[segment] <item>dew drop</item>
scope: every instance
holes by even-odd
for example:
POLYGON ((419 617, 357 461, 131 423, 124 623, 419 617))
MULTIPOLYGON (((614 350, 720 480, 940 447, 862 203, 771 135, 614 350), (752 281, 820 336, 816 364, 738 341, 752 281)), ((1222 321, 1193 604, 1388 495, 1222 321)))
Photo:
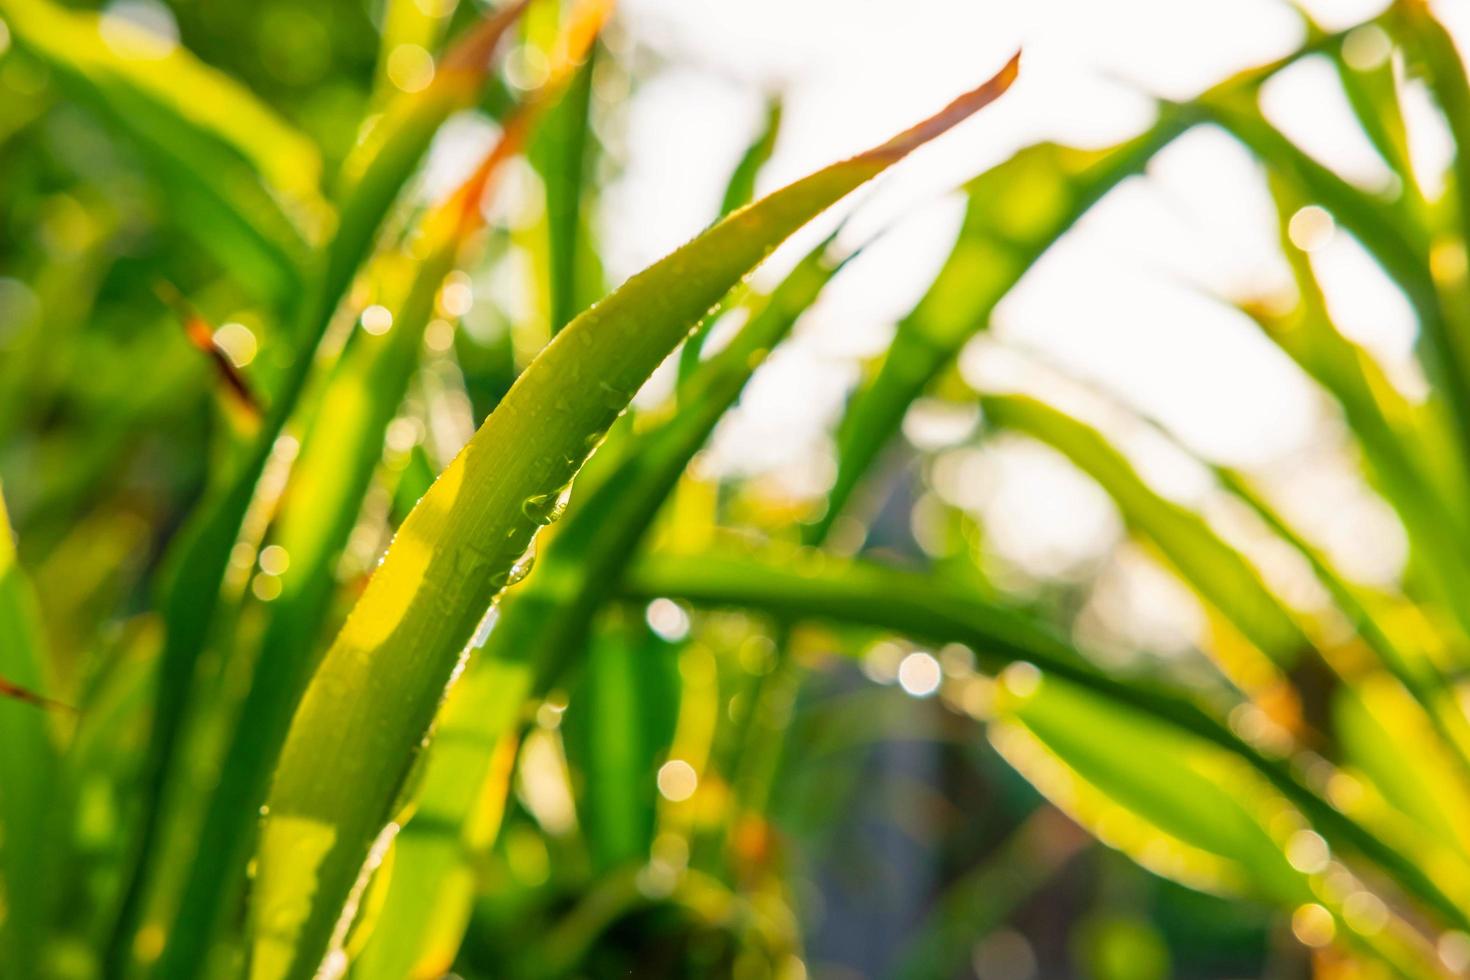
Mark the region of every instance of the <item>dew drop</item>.
POLYGON ((548 525, 558 520, 564 513, 570 498, 570 484, 557 491, 530 496, 524 501, 522 509, 525 515, 534 522, 541 525, 548 525))
POLYGON ((497 590, 510 587, 522 581, 530 572, 534 564, 535 556, 533 549, 528 549, 508 570, 495 576, 492 580, 492 584, 497 590))

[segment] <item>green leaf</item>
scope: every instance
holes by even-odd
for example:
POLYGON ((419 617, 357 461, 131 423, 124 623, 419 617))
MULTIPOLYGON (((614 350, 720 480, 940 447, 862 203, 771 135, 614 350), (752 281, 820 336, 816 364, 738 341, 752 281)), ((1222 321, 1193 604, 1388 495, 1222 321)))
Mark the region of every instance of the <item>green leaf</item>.
POLYGON ((386 255, 376 265, 377 300, 393 312, 392 329, 379 336, 356 330, 315 403, 270 541, 285 552, 289 564, 278 596, 269 604, 264 636, 199 839, 175 923, 155 975, 187 977, 196 973, 243 877, 261 804, 293 710, 316 662, 323 626, 336 587, 336 566, 357 521, 363 499, 382 456, 384 434, 400 405, 419 362, 424 330, 434 314, 436 299, 477 210, 465 204, 479 199, 492 167, 507 155, 496 146, 484 167, 446 202, 422 219, 413 251, 386 255))
MULTIPOLYGON (((615 588, 618 578, 685 468, 763 358, 784 336, 842 264, 829 257, 830 238, 813 250, 763 302, 730 344, 701 366, 689 386, 693 394, 681 412, 627 446, 611 472, 571 508, 539 560, 535 576, 506 600, 494 628, 468 667, 466 680, 451 690, 437 724, 465 734, 443 747, 438 739, 429 747, 424 784, 416 794, 415 811, 399 840, 436 836, 458 842, 487 798, 508 788, 501 780, 485 787, 484 797, 464 793, 463 785, 477 786, 496 772, 494 760, 507 740, 513 740, 523 703, 559 680, 571 656, 583 649, 592 618, 615 588), (495 683, 481 683, 481 674, 495 677, 495 683)), ((400 949, 399 956, 371 949, 361 969, 364 976, 390 980, 409 971, 413 963, 447 963, 445 951, 436 948, 450 930, 438 925, 429 939, 419 940, 407 923, 427 904, 449 921, 465 921, 469 896, 458 887, 455 868, 474 856, 466 847, 425 848, 424 858, 398 865, 389 891, 387 920, 397 923, 390 936, 374 937, 373 944, 400 949), (440 901, 425 903, 442 880, 440 901)))
MULTIPOLYGON (((56 895, 56 875, 52 866, 59 841, 55 813, 59 754, 47 707, 0 693, 0 847, 0 893, 5 899, 6 914, 0 921, 0 972, 19 977, 39 976, 56 895)), ((0 496, 0 681, 37 694, 48 691, 44 650, 34 598, 16 560, 13 534, 3 500, 0 496)))
POLYGON ((1470 588, 1470 566, 1463 546, 1470 538, 1464 505, 1454 503, 1467 497, 1465 462, 1455 454, 1453 423, 1437 400, 1415 405, 1395 388, 1379 364, 1363 349, 1342 335, 1334 324, 1308 256, 1292 243, 1287 229, 1292 215, 1307 202, 1289 182, 1273 176, 1269 184, 1278 209, 1282 249, 1293 274, 1300 301, 1292 312, 1281 316, 1250 305, 1245 310, 1262 328, 1267 336, 1337 400, 1369 463, 1371 478, 1400 516, 1437 597, 1470 631, 1470 619, 1454 597, 1470 588))
POLYGON ((104 114, 143 149, 167 185, 168 195, 183 211, 181 224, 203 247, 213 250, 224 269, 278 304, 293 300, 301 287, 310 249, 320 238, 329 210, 320 193, 321 163, 316 147, 233 79, 195 59, 189 52, 113 15, 71 12, 43 0, 2 0, 0 10, 18 44, 52 69, 70 94, 104 114))
POLYGON ((402 59, 414 46, 428 53, 435 52, 458 7, 458 0, 437 0, 433 3, 420 3, 415 0, 388 0, 383 6, 381 35, 375 81, 375 96, 380 99, 391 95, 397 87, 390 76, 390 65, 395 57, 402 59))
POLYGON ((524 10, 527 0, 511 0, 462 36, 442 60, 432 83, 422 92, 395 97, 343 163, 336 196, 341 206, 336 231, 326 253, 318 300, 303 321, 303 350, 310 350, 374 244, 385 217, 411 177, 440 126, 454 112, 469 107, 483 87, 491 67, 491 58, 500 40, 524 10))
POLYGON ((546 188, 546 224, 548 239, 549 305, 551 331, 555 334, 602 292, 601 273, 595 253, 589 244, 589 174, 592 170, 598 145, 590 123, 593 81, 598 55, 594 49, 554 106, 550 108, 529 153, 546 188))
POLYGON ((254 935, 251 974, 255 979, 310 976, 350 922, 353 889, 392 816, 392 804, 466 646, 489 605, 526 568, 528 547, 559 495, 635 391, 694 325, 771 250, 815 214, 1000 95, 1015 76, 1014 59, 1002 73, 933 117, 872 151, 818 172, 733 215, 627 283, 566 327, 529 366, 475 436, 411 512, 307 690, 292 724, 272 788, 258 852, 259 871, 251 906, 254 935))
POLYGON ((1064 681, 1018 675, 1002 675, 991 739, 1004 756, 1065 811, 1094 830, 1106 826, 1112 843, 1154 871, 1194 887, 1229 892, 1249 891, 1290 907, 1312 898, 1303 877, 1288 864, 1283 853, 1286 841, 1274 839, 1265 827, 1280 808, 1276 791, 1237 757, 1212 743, 1131 711, 1064 681))
POLYGON ((599 633, 587 651, 584 664, 570 696, 561 727, 569 761, 582 776, 577 799, 597 873, 646 862, 655 831, 656 774, 673 740, 679 700, 678 649, 656 638, 641 622, 632 624, 613 624, 599 633))
POLYGON ((980 399, 986 420, 994 425, 1022 432, 1054 448, 1100 484, 1118 506, 1126 523, 1133 531, 1151 540, 1185 580, 1259 649, 1279 664, 1291 665, 1311 645, 1289 613, 1263 583, 1258 572, 1240 554, 1220 540, 1198 514, 1158 494, 1143 481, 1129 461, 1092 428, 1028 396, 995 396, 980 399))
POLYGON ((999 722, 992 725, 991 739, 1004 756, 1056 803, 1105 840, 1155 872, 1201 889, 1253 894, 1293 910, 1306 903, 1320 904, 1335 916, 1340 939, 1378 957, 1404 976, 1429 976, 1435 970, 1422 944, 1403 941, 1401 928, 1353 928, 1353 917, 1343 917, 1343 897, 1313 880, 1327 869, 1328 846, 1309 832, 1270 783, 1230 753, 1197 737, 1186 735, 1067 683, 1044 678, 1011 685, 1004 677, 998 703, 999 722), (1309 849, 1320 848, 1321 869, 1309 849), (1296 853, 1297 867, 1287 859, 1296 853))
MULTIPOLYGON (((1343 577, 1322 552, 1296 532, 1266 501, 1253 491, 1241 475, 1224 468, 1216 468, 1216 473, 1227 488, 1255 511, 1275 532, 1304 556, 1338 608, 1352 624, 1358 635, 1377 657, 1381 665, 1412 695, 1442 738, 1458 777, 1451 780, 1462 784, 1470 774, 1470 729, 1456 694, 1431 659, 1407 642, 1396 637, 1390 627, 1390 620, 1382 606, 1373 609, 1373 599, 1343 577)), ((1362 682, 1361 678, 1351 677, 1349 687, 1362 682)))
POLYGON ((1290 182, 1297 194, 1320 203, 1357 239, 1404 292, 1420 322, 1418 352, 1429 377, 1442 389, 1453 417, 1460 460, 1470 459, 1470 312, 1465 301, 1463 272, 1440 284, 1432 272, 1430 230, 1401 217, 1406 213, 1384 197, 1376 197, 1356 188, 1306 154, 1266 120, 1242 92, 1228 92, 1205 101, 1209 116, 1239 139, 1280 178, 1290 182))
POLYGON ((1457 764, 1447 753, 1445 743, 1429 725, 1421 708, 1390 678, 1381 674, 1359 678, 1354 684, 1338 687, 1333 700, 1333 722, 1346 761, 1369 779, 1392 807, 1414 822, 1413 839, 1423 849, 1422 860, 1438 874, 1457 873, 1464 888, 1470 881, 1470 834, 1470 799, 1464 781, 1448 775, 1457 764))
POLYGON ((760 171, 772 156, 780 129, 782 114, 781 102, 773 99, 767 105, 764 123, 756 138, 741 156, 727 184, 720 208, 721 218, 748 204, 755 198, 756 181, 760 171))
POLYGON ((1470 196, 1465 192, 1470 186, 1470 79, 1455 40, 1426 3, 1405 2, 1393 4, 1385 22, 1423 68, 1431 90, 1444 114, 1455 148, 1452 164, 1452 175, 1455 189, 1451 196, 1458 212, 1459 233, 1463 237, 1470 229, 1470 196))
MULTIPOLYGON (((719 213, 721 218, 746 205, 754 198, 755 183, 760 170, 768 161, 774 150, 782 115, 781 104, 773 99, 768 105, 764 125, 753 142, 742 155, 728 181, 719 213)), ((681 350, 678 367, 678 389, 682 393, 698 365, 704 345, 713 326, 713 321, 706 321, 688 339, 681 350)))

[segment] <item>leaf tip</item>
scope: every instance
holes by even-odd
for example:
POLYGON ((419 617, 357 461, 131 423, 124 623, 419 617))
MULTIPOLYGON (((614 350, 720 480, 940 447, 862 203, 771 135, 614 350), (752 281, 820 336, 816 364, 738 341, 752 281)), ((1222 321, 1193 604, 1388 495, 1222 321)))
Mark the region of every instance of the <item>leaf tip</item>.
POLYGON ((921 145, 941 135, 993 102, 1007 91, 1019 75, 1022 51, 1018 48, 999 71, 975 88, 960 95, 935 114, 899 134, 880 146, 863 154, 861 158, 885 160, 891 163, 905 156, 921 145))

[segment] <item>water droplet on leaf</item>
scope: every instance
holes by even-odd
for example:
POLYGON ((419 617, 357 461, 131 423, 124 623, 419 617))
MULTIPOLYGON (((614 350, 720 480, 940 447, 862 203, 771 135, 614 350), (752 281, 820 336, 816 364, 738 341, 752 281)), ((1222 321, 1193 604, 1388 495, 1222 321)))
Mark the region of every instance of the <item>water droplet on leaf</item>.
POLYGON ((557 491, 529 496, 523 503, 523 512, 532 521, 541 525, 548 525, 558 520, 564 513, 570 498, 570 485, 557 491))

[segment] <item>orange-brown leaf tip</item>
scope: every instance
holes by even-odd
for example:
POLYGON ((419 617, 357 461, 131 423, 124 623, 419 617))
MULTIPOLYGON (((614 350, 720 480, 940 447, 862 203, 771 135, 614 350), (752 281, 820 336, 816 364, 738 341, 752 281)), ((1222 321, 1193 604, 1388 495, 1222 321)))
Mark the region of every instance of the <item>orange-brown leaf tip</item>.
POLYGON ((885 159, 890 161, 902 158, 921 145, 944 133, 994 101, 1007 91, 1018 76, 1021 53, 1019 49, 997 73, 975 88, 959 96, 938 112, 879 146, 861 155, 860 159, 885 159))

